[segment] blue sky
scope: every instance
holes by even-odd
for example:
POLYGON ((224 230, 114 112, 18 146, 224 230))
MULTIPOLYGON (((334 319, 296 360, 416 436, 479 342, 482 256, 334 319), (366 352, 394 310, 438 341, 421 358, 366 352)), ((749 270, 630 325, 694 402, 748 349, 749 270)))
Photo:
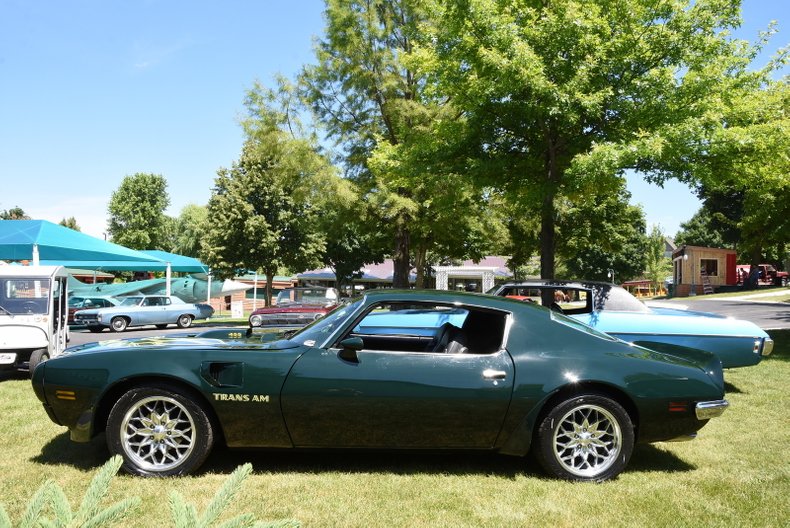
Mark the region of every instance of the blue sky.
MULTIPOLYGON (((33 218, 54 221, 74 216, 84 232, 100 237, 105 230, 108 199, 125 176, 139 172, 160 173, 167 179, 171 205, 167 212, 175 217, 188 203, 207 204, 217 168, 230 165, 240 152, 243 137, 237 122, 245 92, 256 79, 268 84, 277 72, 290 77, 312 58, 313 40, 323 32, 323 0, 227 0, 223 2, 196 0, 82 0, 60 1, 0 0, 0 210, 20 206, 33 218)), ((628 183, 635 203, 643 204, 649 225, 658 224, 670 235, 697 210, 699 203, 687 186, 671 182, 663 190, 631 176, 628 183)), ((790 42, 790 3, 786 0, 744 0, 744 26, 735 36, 752 40, 772 19, 779 20, 779 33, 771 40, 771 51, 790 42)))

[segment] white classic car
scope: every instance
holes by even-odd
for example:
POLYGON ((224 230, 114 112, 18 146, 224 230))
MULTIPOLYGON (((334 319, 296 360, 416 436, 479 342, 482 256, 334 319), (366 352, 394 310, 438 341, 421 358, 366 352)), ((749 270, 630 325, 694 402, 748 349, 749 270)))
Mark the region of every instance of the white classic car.
POLYGON ((154 325, 159 329, 165 328, 170 324, 175 324, 180 328, 188 328, 195 319, 207 319, 214 313, 213 308, 207 304, 194 304, 186 303, 176 296, 151 295, 126 296, 119 305, 106 308, 80 310, 74 314, 74 324, 86 326, 91 332, 99 332, 108 327, 115 332, 123 332, 127 327, 134 326, 154 325))

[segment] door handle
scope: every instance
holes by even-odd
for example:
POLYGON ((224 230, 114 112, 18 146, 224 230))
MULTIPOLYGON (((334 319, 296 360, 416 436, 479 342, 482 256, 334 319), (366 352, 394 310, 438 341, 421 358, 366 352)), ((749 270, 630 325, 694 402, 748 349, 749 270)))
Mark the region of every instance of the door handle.
POLYGON ((508 374, 504 371, 491 369, 487 369, 483 371, 483 379, 492 379, 496 380, 505 379, 508 374))

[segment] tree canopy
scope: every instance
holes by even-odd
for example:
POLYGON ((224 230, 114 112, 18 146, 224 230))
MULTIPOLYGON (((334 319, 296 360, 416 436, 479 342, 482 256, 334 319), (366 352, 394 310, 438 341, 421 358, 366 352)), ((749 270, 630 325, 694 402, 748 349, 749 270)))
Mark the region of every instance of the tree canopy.
POLYGON ((164 213, 170 202, 165 178, 161 175, 146 173, 138 173, 125 177, 117 190, 112 193, 108 208, 109 215, 108 230, 113 242, 133 249, 156 249, 168 251, 172 248, 169 226, 170 219, 164 213))
POLYGON ((710 158, 706 157, 716 133, 726 128, 725 112, 734 89, 747 96, 760 88, 746 68, 754 56, 754 48, 729 38, 727 31, 739 25, 739 3, 728 0, 669 1, 615 0, 523 0, 515 1, 467 0, 456 2, 429 1, 428 11, 435 14, 411 57, 429 87, 450 102, 461 119, 435 121, 430 132, 442 153, 462 162, 465 172, 482 184, 501 189, 506 196, 528 196, 534 212, 540 219, 541 276, 553 278, 558 245, 557 216, 564 201, 583 202, 592 191, 615 190, 621 185, 624 169, 633 168, 657 182, 672 177, 685 182, 700 182, 710 173, 710 158))
POLYGON ((219 276, 229 277, 243 270, 262 270, 267 276, 266 302, 270 304, 273 278, 280 269, 303 270, 319 265, 325 242, 315 220, 322 201, 331 194, 333 172, 327 160, 318 154, 313 138, 302 136, 296 116, 291 112, 289 88, 281 83, 279 91, 268 90, 257 84, 247 95, 246 104, 248 115, 242 122, 247 137, 240 158, 228 169, 219 169, 208 207, 208 226, 203 246, 204 259, 219 276))

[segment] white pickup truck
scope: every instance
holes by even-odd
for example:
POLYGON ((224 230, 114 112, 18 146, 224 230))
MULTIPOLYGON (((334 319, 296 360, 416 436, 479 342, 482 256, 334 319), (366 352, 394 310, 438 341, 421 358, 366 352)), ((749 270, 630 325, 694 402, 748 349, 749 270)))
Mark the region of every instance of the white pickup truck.
POLYGON ((31 374, 37 364, 59 354, 65 349, 68 338, 67 279, 68 275, 64 268, 59 266, 19 266, 7 265, 0 267, 0 370, 29 370, 31 374))

